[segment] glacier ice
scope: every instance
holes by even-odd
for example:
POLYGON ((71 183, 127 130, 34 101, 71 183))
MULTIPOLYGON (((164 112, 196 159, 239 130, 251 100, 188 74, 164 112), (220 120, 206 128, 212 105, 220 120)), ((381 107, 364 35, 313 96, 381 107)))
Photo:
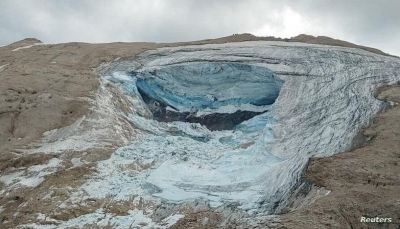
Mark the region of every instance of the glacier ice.
POLYGON ((283 81, 275 77, 273 73, 266 68, 240 63, 220 63, 200 62, 167 66, 161 69, 149 70, 139 70, 137 83, 136 84, 138 89, 150 97, 158 101, 161 101, 173 108, 180 111, 191 111, 193 108, 197 110, 209 108, 214 109, 231 104, 238 106, 242 104, 263 105, 273 104, 278 94, 283 81))
POLYGON ((287 200, 299 181, 301 173, 310 157, 317 156, 327 156, 348 150, 357 131, 385 106, 384 102, 376 100, 373 96, 374 91, 379 85, 395 83, 400 80, 400 62, 398 58, 383 56, 356 49, 308 44, 258 41, 248 42, 164 48, 145 52, 131 59, 117 61, 100 70, 102 76, 109 81, 122 87, 134 106, 134 112, 127 117, 141 131, 141 137, 128 145, 117 150, 110 159, 99 163, 100 178, 83 185, 86 190, 99 190, 91 194, 97 197, 112 196, 119 199, 124 199, 137 194, 176 203, 188 202, 201 198, 209 201, 212 207, 234 202, 247 213, 268 214, 278 213, 284 209, 287 200), (199 124, 176 121, 170 122, 160 122, 145 115, 149 113, 149 108, 142 98, 143 93, 162 103, 171 111, 190 112, 197 116, 215 113, 233 113, 238 110, 259 111, 269 110, 241 123, 230 130, 212 131, 199 124), (116 173, 117 167, 132 163, 143 165, 141 170, 116 173))

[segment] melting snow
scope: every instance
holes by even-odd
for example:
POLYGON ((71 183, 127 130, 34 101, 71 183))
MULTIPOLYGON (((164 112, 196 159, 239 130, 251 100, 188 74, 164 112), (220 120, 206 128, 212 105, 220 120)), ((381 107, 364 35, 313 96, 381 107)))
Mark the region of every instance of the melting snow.
POLYGON ((0 180, 4 182, 8 186, 15 186, 19 184, 24 186, 31 187, 36 187, 43 182, 45 176, 51 174, 55 172, 59 166, 61 162, 61 160, 57 158, 51 158, 47 164, 37 165, 32 166, 24 170, 19 167, 19 171, 11 173, 7 175, 0 177, 0 180))

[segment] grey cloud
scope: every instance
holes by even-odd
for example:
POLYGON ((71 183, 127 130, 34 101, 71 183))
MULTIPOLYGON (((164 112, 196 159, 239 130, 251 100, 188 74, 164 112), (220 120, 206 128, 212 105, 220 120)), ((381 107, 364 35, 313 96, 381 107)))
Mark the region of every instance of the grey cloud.
MULTIPOLYGON (((400 45, 398 41, 400 37, 400 20, 397 19, 396 10, 400 8, 400 1, 392 0, 380 1, 340 0, 336 1, 312 0, 284 0, 280 1, 264 0, 250 0, 246 1, 232 0, 209 1, 205 0, 197 1, 173 0, 166 1, 160 0, 138 0, 134 1, 122 0, 118 1, 104 0, 67 1, 57 0, 52 1, 40 0, 25 1, 19 0, 2 0, 0 4, 0 44, 7 44, 28 37, 35 37, 49 43, 54 43, 74 41, 95 42, 134 41, 145 41, 162 42, 185 41, 219 37, 239 33, 256 31, 266 24, 270 25, 277 31, 285 28, 281 19, 276 18, 275 14, 288 7, 303 17, 310 25, 304 28, 304 32, 313 35, 325 35, 358 43, 364 45, 375 47, 390 53, 400 55, 400 45)), ((269 32, 262 35, 276 35, 269 32)))
MULTIPOLYGON (((314 24, 325 25, 333 30, 343 35, 339 38, 347 40, 351 39, 352 41, 362 45, 370 46, 382 49, 384 51, 395 54, 400 55, 400 23, 398 9, 400 9, 400 1, 394 0, 367 0, 354 0, 350 1, 346 0, 329 1, 319 0, 300 0, 291 5, 299 13, 308 17, 314 24)), ((325 35, 334 36, 334 32, 325 35)))

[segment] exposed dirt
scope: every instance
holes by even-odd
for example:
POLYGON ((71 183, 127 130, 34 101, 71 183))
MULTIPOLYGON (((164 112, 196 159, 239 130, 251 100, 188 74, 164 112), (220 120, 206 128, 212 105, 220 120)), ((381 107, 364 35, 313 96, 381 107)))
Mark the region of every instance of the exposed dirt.
POLYGON ((341 153, 327 158, 312 158, 303 177, 316 185, 328 188, 332 192, 325 197, 318 199, 310 205, 302 209, 282 215, 281 219, 283 224, 282 228, 384 228, 399 228, 400 224, 400 136, 400 94, 400 86, 387 86, 379 89, 376 94, 377 98, 395 102, 393 107, 384 111, 374 118, 369 126, 363 129, 362 133, 367 141, 361 147, 350 152, 341 153), (392 218, 392 223, 361 223, 361 217, 372 217, 392 218))
POLYGON ((221 215, 217 213, 205 211, 192 211, 190 210, 185 212, 185 217, 179 220, 176 224, 171 227, 171 229, 183 229, 183 228, 187 229, 191 228, 204 229, 208 229, 217 228, 221 218, 221 215))

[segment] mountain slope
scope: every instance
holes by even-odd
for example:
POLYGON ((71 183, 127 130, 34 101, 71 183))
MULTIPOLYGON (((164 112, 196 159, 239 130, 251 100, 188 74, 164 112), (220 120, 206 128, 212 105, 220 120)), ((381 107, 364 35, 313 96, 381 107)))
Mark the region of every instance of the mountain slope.
MULTIPOLYGON (((351 140, 363 125, 388 104, 374 100, 372 93, 379 85, 397 83, 399 75, 399 59, 352 48, 344 48, 350 44, 323 38, 313 38, 302 36, 288 40, 297 42, 262 41, 275 38, 258 38, 247 34, 212 40, 171 44, 133 43, 94 44, 76 43, 46 45, 37 40, 29 39, 0 48, 0 75, 2 79, 1 121, 1 193, 0 204, 4 210, 0 212, 6 228, 24 224, 36 227, 41 224, 49 224, 59 228, 86 224, 104 227, 108 224, 123 228, 127 225, 146 227, 182 226, 190 219, 205 226, 225 225, 236 220, 243 225, 266 221, 265 215, 287 211, 287 199, 299 184, 301 172, 310 157, 332 155, 351 148, 351 140), (214 133, 198 125, 158 123, 149 118, 153 115, 134 88, 138 85, 124 82, 137 79, 132 73, 149 73, 138 77, 162 77, 157 71, 169 68, 176 77, 176 66, 191 73, 212 73, 220 68, 232 73, 222 72, 219 77, 227 77, 231 74, 253 78, 272 72, 271 78, 285 80, 282 88, 268 86, 269 90, 281 90, 277 99, 266 115, 247 121, 233 132, 214 133), (205 171, 214 171, 210 176, 220 182, 233 178, 240 183, 226 184, 191 176, 191 172, 200 176, 205 171), (204 198, 195 201, 189 198, 173 195, 168 195, 168 188, 184 195, 191 193, 204 198), (296 43, 303 40, 312 43, 337 44, 344 47, 296 43), (255 75, 242 73, 249 67, 255 75), (187 177, 180 175, 180 171, 188 169, 187 177), (247 155, 234 163, 230 159, 247 155), (229 195, 232 190, 244 195, 229 195), (167 174, 170 180, 158 179, 167 174), (277 122, 271 122, 270 113, 277 122), (265 125, 269 128, 252 128, 265 125), (267 163, 275 169, 265 167, 267 163)), ((219 87, 205 99, 193 94, 193 98, 202 105, 195 112, 211 112, 201 107, 211 98, 221 104, 209 108, 224 112, 243 104, 242 109, 249 109, 246 101, 237 100, 234 94, 243 92, 257 107, 265 97, 251 94, 262 90, 248 90, 247 86, 236 86, 234 81, 230 89, 232 93, 218 94, 219 87)), ((185 90, 169 87, 173 92, 166 104, 174 105, 179 93, 193 93, 193 81, 180 80, 185 90)), ((329 189, 333 186, 310 176, 310 180, 329 189)), ((165 79, 146 82, 166 88, 165 79)), ((156 87, 148 87, 147 93, 163 93, 156 87)), ((267 86, 276 81, 265 81, 267 86)), ((190 107, 181 107, 186 113, 190 107)))

